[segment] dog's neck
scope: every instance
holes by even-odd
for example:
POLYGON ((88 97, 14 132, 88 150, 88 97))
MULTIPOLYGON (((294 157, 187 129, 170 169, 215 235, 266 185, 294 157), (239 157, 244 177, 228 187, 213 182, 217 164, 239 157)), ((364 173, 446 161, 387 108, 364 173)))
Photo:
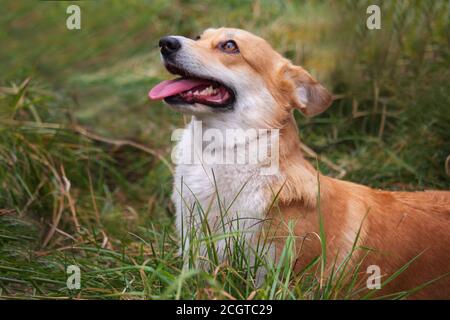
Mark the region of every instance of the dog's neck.
MULTIPOLYGON (((297 125, 292 114, 290 114, 279 128, 279 170, 274 178, 275 182, 270 186, 272 193, 278 194, 279 200, 285 203, 289 203, 293 201, 301 201, 306 207, 315 207, 318 193, 318 181, 322 182, 327 178, 320 175, 308 161, 304 157, 301 147, 297 125)), ((232 124, 218 121, 217 120, 209 121, 202 118, 203 117, 192 117, 191 128, 194 121, 201 121, 203 133, 208 129, 220 130, 223 134, 228 129, 238 129, 245 130, 252 128, 249 126, 241 126, 233 128, 232 124)), ((225 148, 230 148, 235 146, 228 146, 225 148)))
POLYGON ((279 199, 281 202, 288 203, 295 201, 301 201, 307 207, 315 207, 319 188, 319 180, 321 185, 326 178, 318 173, 315 169, 305 158, 301 146, 297 125, 291 114, 280 130, 280 170, 282 178, 282 183, 279 199))

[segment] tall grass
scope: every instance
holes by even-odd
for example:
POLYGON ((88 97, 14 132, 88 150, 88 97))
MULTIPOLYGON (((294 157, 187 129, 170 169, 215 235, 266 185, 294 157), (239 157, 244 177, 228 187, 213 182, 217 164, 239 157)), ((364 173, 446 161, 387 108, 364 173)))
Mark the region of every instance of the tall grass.
MULTIPOLYGON (((359 246, 356 238, 352 251, 339 263, 323 252, 297 274, 291 271, 299 247, 293 233, 289 233, 276 264, 267 259, 268 239, 262 239, 254 251, 245 245, 246 234, 233 229, 214 234, 205 223, 189 232, 189 249, 184 256, 178 255, 185 239, 179 239, 173 227, 173 207, 168 198, 172 189, 171 172, 166 162, 170 151, 170 131, 184 123, 182 117, 157 103, 149 103, 146 98, 147 89, 166 76, 157 57, 157 38, 168 33, 194 36, 207 27, 224 25, 242 27, 265 37, 278 51, 309 70, 340 98, 320 117, 305 119, 296 114, 301 139, 318 152, 320 168, 330 175, 345 174, 343 178, 375 187, 403 190, 431 188, 449 189, 450 184, 443 164, 450 152, 449 105, 448 1, 379 1, 382 8, 382 30, 368 32, 365 26, 367 1, 311 2, 244 1, 192 3, 157 1, 127 5, 113 0, 107 9, 101 2, 82 2, 83 32, 69 33, 64 26, 65 4, 48 2, 33 4, 8 2, 1 18, 0 91, 0 298, 30 298, 211 299, 215 298, 238 299, 338 299, 375 298, 359 276, 362 263, 371 251, 359 246), (82 287, 80 291, 67 290, 65 267, 72 264, 82 267, 82 287), (257 286, 258 271, 266 269, 266 277, 257 286), (205 270, 195 264, 201 254, 205 270), (217 250, 220 242, 227 242, 226 250, 217 250), (349 263, 356 253, 360 261, 349 263)), ((386 298, 404 298, 418 288, 412 289, 386 298)), ((195 214, 205 217, 208 211, 197 206, 195 214)), ((326 248, 326 240, 322 232, 322 249, 326 248)))

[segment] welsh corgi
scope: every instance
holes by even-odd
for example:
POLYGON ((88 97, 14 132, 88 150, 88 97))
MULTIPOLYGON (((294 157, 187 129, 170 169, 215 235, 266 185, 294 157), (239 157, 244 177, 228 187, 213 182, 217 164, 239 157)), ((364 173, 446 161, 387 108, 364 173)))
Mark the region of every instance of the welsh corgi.
MULTIPOLYGON (((305 158, 302 152, 297 126, 293 118, 293 110, 297 109, 307 116, 314 116, 326 110, 332 103, 332 95, 302 67, 294 65, 274 50, 265 40, 244 30, 228 28, 206 29, 196 40, 180 36, 165 36, 159 43, 163 63, 168 71, 181 77, 174 80, 167 80, 155 86, 148 94, 151 99, 164 101, 174 109, 192 116, 177 147, 181 152, 192 153, 196 123, 201 123, 200 135, 210 132, 226 135, 226 130, 240 130, 244 132, 254 129, 274 130, 278 133, 276 142, 277 168, 272 173, 263 172, 267 164, 267 157, 251 163, 188 162, 178 162, 175 172, 173 197, 176 209, 176 223, 181 236, 186 235, 188 226, 196 226, 205 216, 214 233, 225 209, 228 223, 245 231, 248 245, 255 245, 255 234, 274 232, 267 255, 274 260, 278 258, 288 232, 294 232, 299 250, 295 271, 302 270, 311 260, 322 253, 319 225, 318 210, 322 216, 326 240, 326 256, 328 261, 336 260, 338 266, 351 250, 358 233, 358 245, 371 248, 373 252, 364 260, 361 270, 371 265, 377 265, 381 269, 382 281, 417 257, 401 275, 382 290, 383 294, 412 289, 438 277, 442 278, 414 294, 412 298, 450 298, 450 279, 446 276, 450 271, 450 191, 394 192, 377 190, 361 185, 321 175, 305 158), (294 221, 293 231, 288 228, 290 221, 294 221), (275 198, 278 205, 272 206, 275 198)), ((236 152, 238 143, 214 141, 215 152, 236 152)), ((262 138, 258 132, 241 143, 256 150, 262 138)), ((353 263, 363 256, 361 252, 351 259, 353 263)), ((219 242, 219 250, 225 250, 224 243, 219 242)))

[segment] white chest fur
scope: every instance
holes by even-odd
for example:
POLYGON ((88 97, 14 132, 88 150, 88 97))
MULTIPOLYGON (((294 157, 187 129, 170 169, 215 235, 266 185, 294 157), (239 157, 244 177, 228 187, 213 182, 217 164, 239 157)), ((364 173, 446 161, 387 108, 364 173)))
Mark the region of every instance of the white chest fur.
MULTIPOLYGON (((235 164, 185 163, 177 163, 174 180, 174 187, 172 199, 175 204, 177 227, 181 234, 186 234, 188 228, 196 228, 203 222, 207 221, 211 230, 217 232, 223 230, 223 221, 227 222, 229 227, 233 227, 234 231, 237 226, 247 232, 257 231, 262 224, 267 208, 271 202, 271 195, 269 186, 275 177, 268 175, 261 174, 259 166, 254 164, 235 164)), ((188 150, 192 150, 192 136, 193 122, 185 130, 177 147, 180 154, 188 150)), ((228 227, 226 231, 232 231, 228 227)))

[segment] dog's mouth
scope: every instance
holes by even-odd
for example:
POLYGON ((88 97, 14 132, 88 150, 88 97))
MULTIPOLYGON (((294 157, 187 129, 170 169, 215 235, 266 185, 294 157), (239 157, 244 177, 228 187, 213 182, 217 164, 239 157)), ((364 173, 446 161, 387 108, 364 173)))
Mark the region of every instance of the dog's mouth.
POLYGON ((179 75, 182 77, 172 80, 167 80, 160 83, 151 89, 148 95, 151 100, 163 100, 170 104, 193 104, 198 103, 215 108, 223 108, 228 107, 234 102, 235 96, 233 90, 216 80, 198 77, 187 72, 171 64, 166 64, 167 70, 173 74, 179 75))

